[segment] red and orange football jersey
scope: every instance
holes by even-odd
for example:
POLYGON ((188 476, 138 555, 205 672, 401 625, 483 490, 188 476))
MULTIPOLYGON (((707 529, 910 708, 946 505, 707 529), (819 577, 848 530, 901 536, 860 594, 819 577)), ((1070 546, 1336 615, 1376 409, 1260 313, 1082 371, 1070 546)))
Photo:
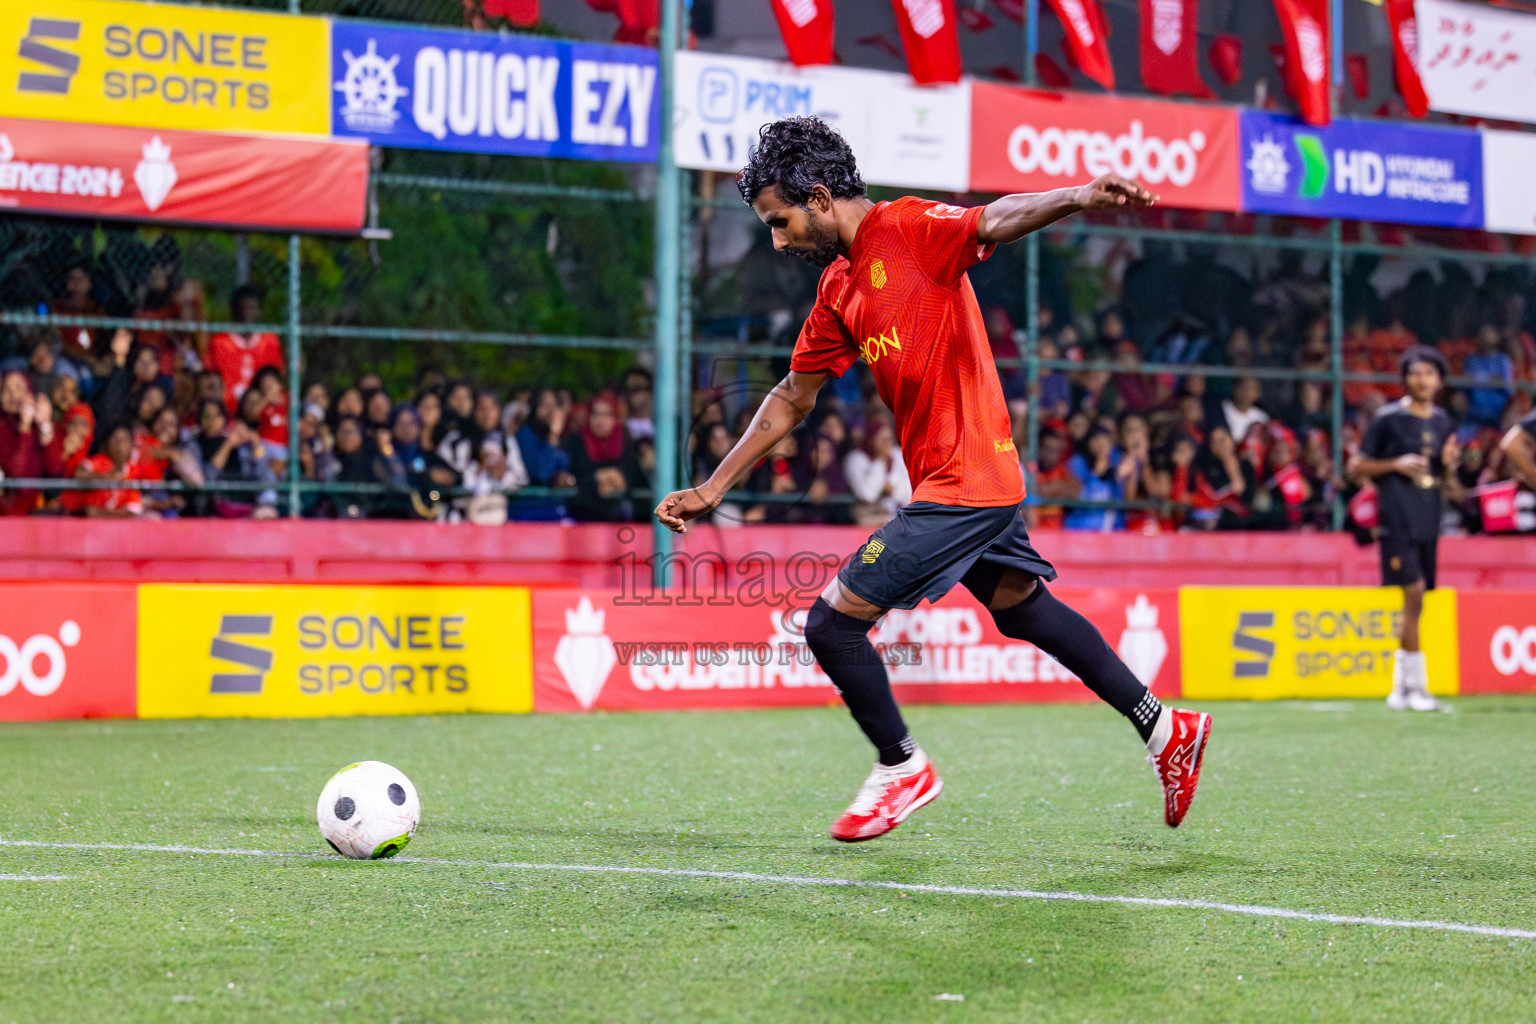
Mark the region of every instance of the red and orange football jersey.
POLYGON ((1015 504, 1025 499, 1024 480, 1005 402, 977 300, 965 271, 991 254, 993 247, 977 244, 981 207, 966 209, 909 197, 875 205, 863 219, 849 253, 823 270, 816 302, 796 343, 790 366, 796 372, 827 372, 839 377, 860 357, 870 366, 880 395, 894 415, 898 441, 914 488, 912 500, 959 506, 988 507, 1015 504))

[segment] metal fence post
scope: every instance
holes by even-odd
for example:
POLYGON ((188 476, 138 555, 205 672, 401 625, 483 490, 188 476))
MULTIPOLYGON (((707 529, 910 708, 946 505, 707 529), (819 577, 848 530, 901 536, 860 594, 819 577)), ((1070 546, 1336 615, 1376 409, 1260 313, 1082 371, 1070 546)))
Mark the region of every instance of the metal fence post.
POLYGON ((1039 232, 1026 236, 1026 373, 1027 377, 1026 442, 1025 465, 1027 486, 1032 493, 1035 483, 1035 471, 1038 459, 1039 420, 1039 382, 1040 370, 1038 348, 1040 245, 1039 232))
MULTIPOLYGON (((1336 478, 1343 480, 1343 443, 1344 405, 1343 356, 1344 326, 1341 227, 1339 220, 1331 220, 1329 233, 1330 243, 1330 334, 1332 389, 1330 419, 1332 458, 1336 478)), ((1332 504, 1331 524, 1334 531, 1343 528, 1345 510, 1341 493, 1336 490, 1332 504)))
POLYGON ((289 405, 288 416, 289 435, 287 455, 288 511, 290 517, 297 518, 300 514, 299 418, 301 346, 300 342, 301 290, 300 236, 293 234, 289 236, 288 271, 287 349, 289 405))
MULTIPOLYGON (((678 477, 679 361, 678 357, 681 223, 681 175, 675 163, 673 148, 673 104, 675 49, 680 21, 681 0, 662 0, 658 46, 661 117, 655 197, 654 268, 656 295, 655 324, 656 364, 656 407, 653 414, 656 430, 656 465, 653 492, 656 501, 671 488, 678 477)), ((653 585, 659 589, 666 587, 674 536, 658 521, 654 525, 653 585)))

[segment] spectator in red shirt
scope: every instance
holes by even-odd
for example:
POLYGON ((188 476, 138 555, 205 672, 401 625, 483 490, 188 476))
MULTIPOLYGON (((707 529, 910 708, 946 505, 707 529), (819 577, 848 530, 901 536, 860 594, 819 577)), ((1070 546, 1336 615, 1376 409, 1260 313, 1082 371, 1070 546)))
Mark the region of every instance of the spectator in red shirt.
MULTIPOLYGON (((134 448, 132 431, 125 424, 111 428, 104 445, 102 453, 86 461, 76 470, 76 478, 83 480, 125 481, 138 479, 132 457, 134 448)), ((117 518, 132 518, 141 516, 145 510, 139 489, 123 488, 103 488, 87 492, 85 512, 88 517, 117 518)))
POLYGON ((260 395, 264 403, 260 411, 257 431, 262 440, 286 451, 289 438, 289 402, 284 378, 277 368, 264 367, 257 371, 250 384, 250 390, 260 395))
MULTIPOLYGON (((1038 460, 1034 483, 1029 495, 1031 504, 1044 499, 1076 499, 1081 492, 1081 483, 1070 471, 1067 464, 1070 448, 1066 435, 1060 430, 1042 430, 1038 444, 1038 460)), ((1031 528, 1050 529, 1062 529, 1063 507, 1042 505, 1035 508, 1035 522, 1031 528)))
MULTIPOLYGON (((95 418, 89 405, 82 402, 71 406, 64 419, 60 451, 62 462, 60 476, 67 479, 75 479, 78 470, 90 457, 90 451, 95 429, 95 418)), ((59 507, 65 514, 78 515, 85 513, 88 493, 81 490, 66 490, 59 497, 59 507)))
MULTIPOLYGON (((209 343, 208 363, 210 368, 218 372, 224 381, 224 401, 229 410, 237 409, 241 397, 250 386, 259 369, 271 366, 281 373, 285 371, 281 343, 276 335, 262 332, 239 333, 223 332, 214 336, 209 343)), ((261 320, 261 296, 259 290, 248 284, 235 289, 231 299, 232 316, 237 323, 254 324, 261 320)))
MULTIPOLYGON (((87 266, 77 265, 69 269, 66 274, 63 293, 54 302, 51 312, 62 315, 89 316, 105 316, 105 309, 92 297, 93 281, 87 266)), ((101 342, 102 330, 83 327, 70 327, 63 330, 63 346, 66 357, 99 376, 110 371, 110 361, 101 342)))
MULTIPOLYGON (((60 464, 59 446, 53 444, 52 406, 46 396, 33 396, 24 373, 13 371, 5 374, 0 384, 0 468, 7 478, 38 478, 57 475, 60 464)), ((23 489, 0 492, 0 515, 28 515, 41 503, 38 490, 23 489)))

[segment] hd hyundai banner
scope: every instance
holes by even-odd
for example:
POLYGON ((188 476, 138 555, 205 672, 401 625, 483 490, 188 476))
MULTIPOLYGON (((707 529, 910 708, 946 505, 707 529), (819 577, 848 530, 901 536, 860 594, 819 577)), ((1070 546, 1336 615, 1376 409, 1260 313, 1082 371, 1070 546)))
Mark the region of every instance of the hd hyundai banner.
POLYGON ((78 125, 0 117, 0 208, 83 217, 167 221, 277 230, 352 232, 364 226, 369 171, 368 147, 352 142, 230 135, 99 125, 78 125))
POLYGON ((1106 172, 1133 178, 1159 194, 1168 206, 1227 211, 1239 210, 1237 108, 1043 91, 975 82, 971 90, 970 184, 973 191, 1005 193, 1041 191, 1085 183, 1106 172))
POLYGON ((911 188, 965 191, 970 181, 968 132, 971 115, 970 83, 920 87, 907 75, 863 69, 823 66, 798 68, 781 62, 702 52, 677 53, 675 97, 675 149, 677 163, 682 167, 736 173, 745 165, 764 125, 787 117, 815 115, 839 130, 854 152, 863 179, 869 183, 911 188))
MULTIPOLYGON (((538 590, 533 596, 534 706, 536 711, 727 708, 831 704, 839 701, 829 679, 816 664, 802 636, 804 610, 759 603, 705 604, 680 607, 609 590, 538 590)), ((989 613, 966 593, 956 591, 936 603, 908 611, 892 610, 875 628, 870 638, 886 661, 897 697, 905 701, 941 703, 1084 700, 1094 696, 1070 672, 1032 645, 1000 635, 989 613)), ((1180 669, 1177 591, 1103 588, 1076 590, 1067 588, 1056 593, 1096 624, 1140 679, 1164 696, 1177 694, 1180 669)))
POLYGON ((1252 212, 1456 227, 1483 226, 1483 142, 1475 131, 1340 119, 1320 128, 1294 119, 1256 111, 1241 112, 1243 210, 1252 212))
POLYGON ((335 135, 363 138, 381 146, 648 163, 656 159, 660 121, 657 54, 654 49, 450 30, 397 28, 378 23, 335 22, 332 31, 332 127, 335 135))
POLYGON ((198 130, 328 135, 329 22, 323 18, 229 10, 185 4, 157 4, 100 0, 7 0, 0 8, 0 115, 89 123, 198 130))

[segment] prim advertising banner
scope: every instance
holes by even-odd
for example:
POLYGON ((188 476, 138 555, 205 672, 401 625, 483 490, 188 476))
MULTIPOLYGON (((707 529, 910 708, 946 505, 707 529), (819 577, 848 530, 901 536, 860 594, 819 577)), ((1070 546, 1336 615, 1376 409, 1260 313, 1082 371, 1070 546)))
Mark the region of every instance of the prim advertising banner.
POLYGON ((157 4, 102 0, 9 0, 0 6, 0 115, 70 122, 193 130, 328 135, 330 128, 328 86, 330 65, 329 24, 325 19, 180 4, 157 4))
POLYGON ((305 717, 463 712, 524 712, 530 709, 529 591, 517 587, 315 586, 147 584, 138 589, 138 714, 144 718, 223 717, 305 717))
MULTIPOLYGON (((1484 179, 1484 227, 1489 231, 1525 234, 1536 234, 1536 134, 1489 130, 1482 132, 1484 179)), ((1533 90, 1531 103, 1536 106, 1536 90, 1533 90)))
POLYGON ((1292 118, 1254 111, 1241 112, 1242 206, 1247 212, 1455 227, 1481 228, 1484 219, 1482 141, 1476 131, 1337 119, 1327 126, 1310 126, 1292 118))
POLYGON ((1536 689, 1536 594, 1525 592, 1485 591, 1462 591, 1458 596, 1460 667, 1460 690, 1463 694, 1513 692, 1530 692, 1536 689))
POLYGON ((6 600, 0 610, 0 722, 133 716, 135 712, 135 626, 137 611, 134 585, 119 583, 8 583, 6 600))
MULTIPOLYGON (((717 596, 684 605, 616 590, 537 590, 533 596, 535 711, 660 710, 822 705, 840 703, 829 678, 817 665, 802 637, 804 609, 717 596)), ((909 611, 891 610, 872 630, 871 641, 887 662, 896 696, 907 702, 960 703, 1084 700, 1094 695, 1064 667, 1030 644, 1005 637, 997 631, 990 614, 967 593, 957 590, 939 601, 909 611)), ((1177 695, 1180 674, 1178 600, 1175 590, 1120 588, 1052 588, 1057 595, 1095 623, 1136 674, 1162 696, 1177 695)))
MULTIPOLYGON (((1402 588, 1187 587, 1179 589, 1179 616, 1183 650, 1182 693, 1189 699, 1286 699, 1385 698, 1392 687, 1392 653, 1397 649, 1402 607, 1402 588)), ((1430 691, 1438 695, 1456 695, 1459 691, 1457 593, 1444 588, 1426 594, 1420 639, 1427 658, 1430 691)))
POLYGON ((0 209, 83 217, 165 221, 287 231, 354 232, 364 225, 369 167, 367 145, 315 139, 247 136, 0 118, 0 209))
POLYGON ((827 66, 799 67, 767 60, 691 51, 677 53, 675 96, 675 154, 680 167, 736 173, 745 165, 764 125, 787 117, 815 115, 839 130, 854 152, 862 177, 868 183, 919 189, 966 191, 970 183, 968 134, 971 114, 971 84, 918 86, 905 74, 827 66))
POLYGON ((1111 173, 1134 179, 1160 195, 1165 206, 1235 212, 1239 208, 1237 108, 1029 89, 976 82, 972 87, 971 152, 971 190, 986 192, 1031 192, 1083 184, 1102 174, 1111 173))
POLYGON ((1488 119, 1536 122, 1536 14, 1450 0, 1417 0, 1415 5, 1419 72, 1432 109, 1488 119))
POLYGON ((609 161, 648 162, 656 160, 660 122, 657 55, 654 49, 450 30, 403 28, 365 22, 337 21, 332 32, 332 79, 327 85, 333 132, 338 136, 360 138, 381 146, 609 161))

